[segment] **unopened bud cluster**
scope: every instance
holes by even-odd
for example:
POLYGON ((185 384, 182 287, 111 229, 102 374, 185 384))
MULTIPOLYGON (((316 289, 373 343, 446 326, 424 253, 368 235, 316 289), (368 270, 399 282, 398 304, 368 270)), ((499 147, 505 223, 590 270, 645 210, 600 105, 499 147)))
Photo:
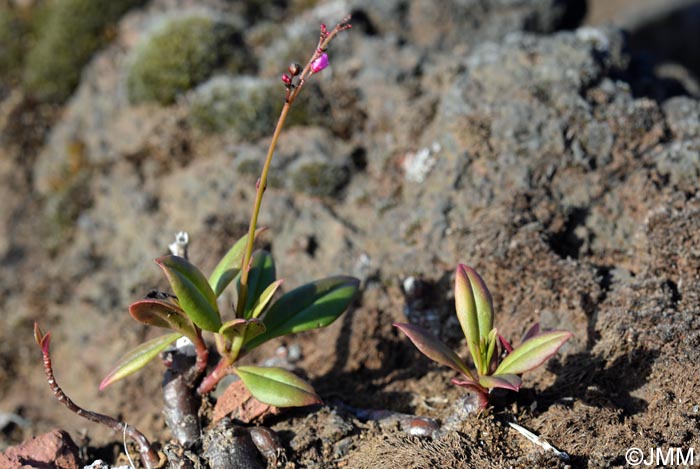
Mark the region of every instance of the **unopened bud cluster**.
POLYGON ((349 21, 351 16, 346 16, 334 29, 329 31, 325 24, 320 24, 320 36, 318 45, 315 52, 307 66, 303 68, 298 63, 294 63, 289 66, 287 71, 281 75, 281 79, 287 91, 285 99, 287 103, 291 103, 297 95, 302 87, 305 81, 310 75, 320 72, 329 66, 329 58, 326 52, 327 45, 338 33, 351 28, 349 21))
POLYGON ((302 69, 301 65, 297 63, 292 63, 288 68, 288 72, 283 74, 281 77, 282 81, 287 88, 294 88, 293 78, 297 77, 301 73, 302 69))

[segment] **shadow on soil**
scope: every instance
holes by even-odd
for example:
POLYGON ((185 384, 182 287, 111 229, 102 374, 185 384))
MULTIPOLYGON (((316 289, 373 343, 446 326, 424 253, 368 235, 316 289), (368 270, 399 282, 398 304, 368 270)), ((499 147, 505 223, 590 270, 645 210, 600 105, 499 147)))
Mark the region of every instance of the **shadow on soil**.
POLYGON ((606 363, 604 359, 594 356, 588 351, 569 356, 563 363, 557 363, 551 367, 558 376, 554 384, 539 396, 538 407, 543 411, 555 402, 570 398, 583 401, 587 405, 603 408, 621 409, 624 416, 630 416, 645 411, 648 405, 645 400, 632 396, 631 392, 641 387, 648 379, 654 362, 660 352, 642 349, 632 351, 628 354, 620 356, 610 363, 606 363))

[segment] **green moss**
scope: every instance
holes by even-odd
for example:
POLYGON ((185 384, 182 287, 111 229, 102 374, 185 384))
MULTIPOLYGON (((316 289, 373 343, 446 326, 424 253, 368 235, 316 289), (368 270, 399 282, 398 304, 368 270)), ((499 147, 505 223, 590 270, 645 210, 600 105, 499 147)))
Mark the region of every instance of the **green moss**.
MULTIPOLYGON (((249 77, 238 77, 218 76, 206 82, 196 89, 191 99, 190 119, 195 127, 208 132, 226 132, 233 133, 242 139, 255 139, 272 133, 284 103, 285 90, 281 83, 272 79, 266 80, 249 77)), ((313 117, 307 103, 300 99, 291 107, 286 126, 306 125, 313 122, 313 117)))
POLYGON ((253 139, 271 133, 276 118, 281 110, 284 100, 284 89, 272 80, 260 80, 248 77, 238 77, 218 76, 205 83, 197 89, 193 95, 190 113, 191 121, 196 127, 209 132, 232 132, 243 138, 253 139))
POLYGON ((79 82, 81 71, 96 50, 105 44, 107 40, 106 30, 109 25, 117 21, 129 8, 142 4, 145 0, 55 0, 46 4, 46 9, 36 26, 37 36, 35 45, 31 49, 27 57, 24 72, 24 82, 26 90, 41 100, 56 101, 63 101, 68 98, 79 82))
POLYGON ((349 180, 350 176, 348 168, 328 161, 305 159, 297 162, 291 170, 291 176, 292 186, 294 190, 317 196, 333 196, 346 185, 349 180))
POLYGON ((134 103, 152 101, 167 104, 173 103, 178 95, 204 81, 218 68, 226 64, 229 70, 238 70, 244 68, 245 55, 243 47, 233 45, 240 42, 238 28, 227 22, 219 22, 204 14, 191 14, 187 16, 168 19, 138 46, 128 71, 127 86, 130 100, 134 103))
POLYGON ((25 23, 16 10, 7 6, 0 6, 0 77, 3 81, 16 79, 21 73, 22 60, 25 48, 25 41, 27 28, 25 23))
POLYGON ((253 176, 258 176, 262 169, 262 163, 260 160, 252 159, 241 159, 237 164, 236 168, 239 173, 248 175, 253 176))

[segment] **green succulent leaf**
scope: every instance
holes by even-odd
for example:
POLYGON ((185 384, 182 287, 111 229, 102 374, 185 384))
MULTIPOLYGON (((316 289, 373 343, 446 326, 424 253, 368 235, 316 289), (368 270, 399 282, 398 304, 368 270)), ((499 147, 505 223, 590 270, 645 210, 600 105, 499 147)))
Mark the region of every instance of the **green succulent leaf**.
MULTIPOLYGON (((253 309, 256 304, 263 293, 275 280, 276 275, 274 263, 271 253, 261 250, 253 254, 248 280, 248 288, 246 300, 243 316, 247 318, 253 317, 253 309)), ((238 287, 240 292, 240 281, 238 287)))
POLYGON ((432 360, 442 365, 448 366, 456 371, 465 375, 473 381, 474 377, 466 365, 457 354, 453 351, 443 342, 426 330, 418 326, 404 323, 396 323, 392 325, 396 327, 404 333, 418 349, 422 353, 432 360))
MULTIPOLYGON (((232 280, 239 274, 244 256, 248 238, 248 234, 246 234, 235 243, 217 265, 209 278, 209 284, 218 298, 232 280)), ((255 230, 254 238, 267 229, 264 227, 255 230)))
POLYGON ((486 351, 485 362, 489 368, 492 362, 496 344, 498 340, 497 335, 497 329, 495 328, 491 330, 488 336, 487 342, 487 347, 486 351))
POLYGON ((260 295, 256 302, 253 306, 251 314, 251 318, 258 318, 265 309, 274 295, 277 290, 283 282, 283 279, 280 279, 268 285, 268 286, 260 295))
POLYGON ((221 327, 221 320, 216 301, 216 297, 207 280, 198 269, 184 258, 172 255, 168 255, 155 260, 165 273, 182 309, 195 325, 204 330, 215 332, 221 327))
POLYGON ((284 369, 250 366, 235 367, 235 371, 252 395, 262 403, 278 407, 293 407, 317 404, 322 402, 311 385, 294 374, 284 369))
POLYGON ((466 338, 468 346, 477 370, 485 374, 488 363, 483 363, 484 352, 481 348, 482 337, 485 341, 493 327, 493 311, 491 295, 483 280, 475 270, 463 264, 459 264, 455 275, 455 303, 457 316, 466 338))
POLYGON ((101 390, 113 383, 141 369, 172 343, 183 335, 179 333, 171 333, 151 340, 144 343, 129 352, 123 357, 118 362, 115 366, 102 381, 99 388, 101 390))
POLYGON ((243 343, 245 343, 260 335, 266 331, 266 328, 263 322, 259 319, 255 318, 251 318, 245 331, 245 334, 243 343))
POLYGON ((263 318, 266 329, 264 333, 246 342, 245 347, 249 350, 271 339, 279 336, 327 326, 340 316, 351 304, 359 288, 359 280, 352 277, 342 276, 335 276, 315 281, 292 290, 281 297, 269 307, 263 318))
POLYGON ((218 333, 227 336, 230 340, 232 336, 240 335, 241 331, 245 329, 248 321, 242 318, 236 318, 223 323, 219 329, 218 333))
POLYGON ((496 388, 501 388, 518 391, 521 385, 521 378, 514 374, 504 374, 500 375, 490 375, 492 376, 485 375, 479 376, 479 384, 484 387, 489 389, 496 388))
POLYGON ((144 324, 152 326, 172 329, 193 340, 196 335, 193 324, 180 307, 174 302, 166 299, 146 298, 129 305, 129 312, 134 319, 144 324))
POLYGON ((520 374, 538 367, 555 354, 564 343, 572 337, 572 333, 565 331, 552 331, 540 334, 527 340, 509 354, 500 364, 494 374, 496 375, 513 374, 520 374))
POLYGON ((261 320, 253 318, 250 319, 236 318, 223 324, 219 330, 219 333, 232 340, 236 337, 254 337, 265 331, 265 326, 261 320))

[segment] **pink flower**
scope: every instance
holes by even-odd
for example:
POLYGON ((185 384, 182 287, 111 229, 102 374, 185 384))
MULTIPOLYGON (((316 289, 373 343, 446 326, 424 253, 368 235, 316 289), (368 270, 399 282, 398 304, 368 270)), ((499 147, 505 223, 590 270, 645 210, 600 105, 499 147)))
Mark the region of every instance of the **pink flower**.
POLYGON ((328 55, 324 53, 316 58, 311 64, 311 70, 313 73, 317 73, 321 71, 326 68, 329 64, 328 55))

